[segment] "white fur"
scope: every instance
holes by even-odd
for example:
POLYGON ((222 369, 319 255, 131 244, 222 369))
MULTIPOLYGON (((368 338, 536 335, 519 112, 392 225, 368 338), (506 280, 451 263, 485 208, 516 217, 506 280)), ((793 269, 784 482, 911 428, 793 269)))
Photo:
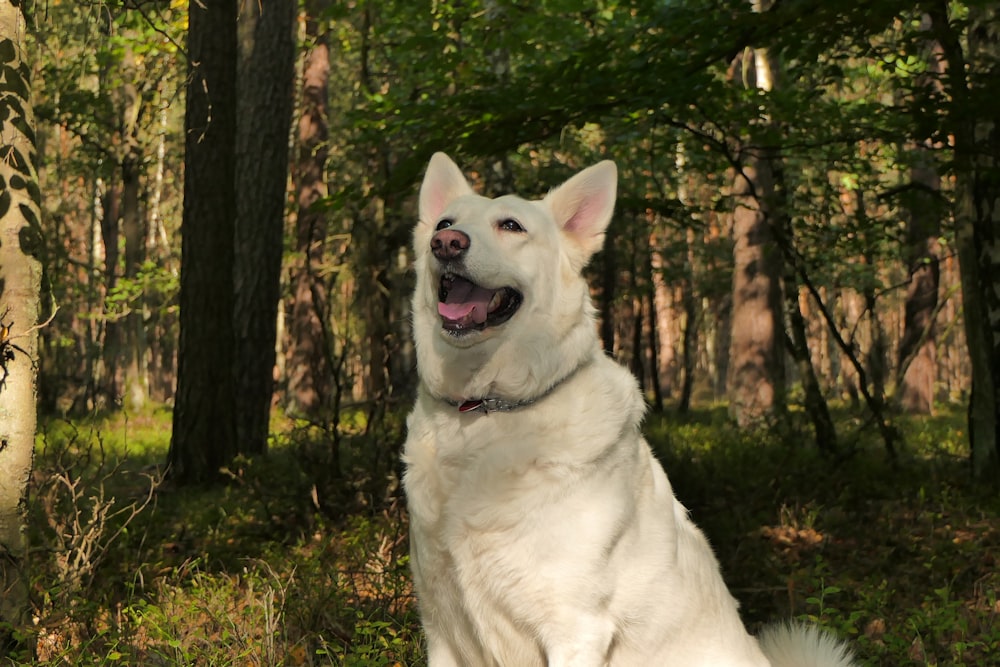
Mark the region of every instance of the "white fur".
MULTIPOLYGON (((755 639, 746 632, 708 543, 674 496, 666 475, 639 431, 645 405, 634 378, 601 351, 582 267, 600 247, 614 208, 617 171, 608 160, 581 172, 538 202, 511 196, 489 199, 474 193, 453 161, 440 152, 431 159, 420 194, 420 220, 414 232, 417 280, 412 309, 421 388, 408 422, 405 483, 411 518, 411 563, 432 667, 582 667, 668 665, 688 667, 763 667, 770 664, 755 639), (464 275, 486 288, 514 287, 524 295, 521 308, 507 323, 459 337, 443 331, 436 307, 442 266, 429 250, 435 227, 445 217, 470 238, 464 275), (535 402, 508 412, 460 412, 453 403, 484 397, 535 402), (520 221, 525 233, 505 231, 497 224, 508 217, 520 221)), ((849 655, 835 642, 811 630, 785 629, 768 635, 775 667, 848 667, 849 655), (800 656, 803 648, 822 656, 811 662, 783 663, 785 656, 800 656)))

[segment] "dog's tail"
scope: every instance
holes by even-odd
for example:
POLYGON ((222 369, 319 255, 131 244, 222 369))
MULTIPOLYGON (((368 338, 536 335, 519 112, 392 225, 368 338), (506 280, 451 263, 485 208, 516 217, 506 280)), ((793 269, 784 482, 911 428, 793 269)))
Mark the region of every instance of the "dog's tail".
POLYGON ((760 633, 759 642, 762 650, 771 662, 772 667, 857 667, 853 654, 847 645, 834 637, 813 626, 795 623, 780 623, 766 628, 760 633))

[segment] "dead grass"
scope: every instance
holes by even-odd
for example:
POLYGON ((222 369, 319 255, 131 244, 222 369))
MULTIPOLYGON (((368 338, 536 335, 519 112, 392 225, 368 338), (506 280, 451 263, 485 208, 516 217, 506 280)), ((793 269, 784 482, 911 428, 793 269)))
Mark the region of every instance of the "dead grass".
MULTIPOLYGON (((163 416, 143 420, 111 421, 76 429, 77 468, 72 467, 78 505, 114 500, 104 517, 105 550, 71 593, 55 549, 38 548, 34 564, 35 622, 30 639, 37 655, 17 665, 425 665, 407 566, 406 517, 400 499, 392 492, 384 501, 351 502, 360 494, 350 481, 314 471, 316 457, 280 443, 266 461, 236 463, 229 486, 212 489, 158 488, 151 503, 134 514, 123 510, 140 499, 145 477, 166 452, 163 416), (114 454, 114 476, 105 475, 85 454, 80 433, 102 434, 105 450, 114 454), (122 460, 127 443, 144 443, 122 460)), ((741 436, 710 411, 688 421, 652 418, 647 427, 679 495, 713 543, 750 627, 791 616, 815 620, 851 640, 866 665, 989 665, 1000 650, 1000 501, 994 491, 972 484, 962 459, 959 415, 905 422, 908 445, 895 465, 857 428, 853 456, 828 461, 814 452, 803 429, 741 436)), ((53 514, 70 511, 37 493, 33 500, 33 545, 53 543, 53 514)), ((52 474, 52 460, 41 452, 36 475, 52 474)), ((844 416, 838 424, 847 435, 853 422, 844 416)))

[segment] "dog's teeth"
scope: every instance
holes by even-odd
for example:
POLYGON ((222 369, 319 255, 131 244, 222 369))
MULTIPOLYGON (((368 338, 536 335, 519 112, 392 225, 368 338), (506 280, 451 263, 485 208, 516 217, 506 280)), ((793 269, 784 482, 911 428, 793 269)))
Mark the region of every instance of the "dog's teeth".
POLYGON ((499 291, 494 292, 493 296, 490 302, 487 309, 490 313, 500 306, 502 301, 503 297, 502 291, 498 290, 499 291))

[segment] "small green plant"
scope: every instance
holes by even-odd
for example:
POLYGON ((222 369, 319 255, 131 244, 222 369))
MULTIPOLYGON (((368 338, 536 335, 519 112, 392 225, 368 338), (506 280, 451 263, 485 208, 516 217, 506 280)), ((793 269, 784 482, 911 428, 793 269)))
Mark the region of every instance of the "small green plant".
MULTIPOLYGON (((317 485, 316 458, 304 456, 302 443, 278 433, 268 457, 234 462, 228 486, 179 491, 159 486, 145 510, 115 514, 144 499, 168 444, 167 412, 50 424, 40 445, 30 514, 37 624, 23 635, 36 654, 18 663, 33 666, 185 665, 358 666, 419 667, 426 664, 408 566, 407 517, 399 498, 360 493, 373 479, 352 479, 355 454, 344 451, 343 487, 330 475, 317 485), (98 536, 77 577, 61 569, 78 542, 58 536, 50 519, 68 535, 86 535, 95 507, 108 506, 98 536), (51 485, 60 500, 46 500, 51 485)), ((964 464, 935 445, 964 426, 963 415, 937 416, 925 425, 918 419, 902 421, 909 445, 895 466, 887 465, 879 442, 860 443, 853 457, 836 461, 817 454, 793 429, 745 435, 732 429, 720 410, 695 412, 682 419, 651 416, 649 431, 676 491, 715 546, 728 582, 751 627, 790 617, 815 622, 851 642, 863 665, 992 665, 1000 649, 1000 577, 994 560, 1000 539, 1000 501, 970 485, 964 464)), ((358 431, 344 447, 361 452, 365 436, 358 431)))
POLYGON ((817 593, 806 598, 806 603, 817 610, 812 613, 807 613, 802 616, 803 619, 822 627, 827 628, 844 637, 855 636, 859 634, 858 624, 865 614, 859 610, 845 611, 833 605, 843 591, 839 586, 828 585, 822 576, 818 582, 817 593))

